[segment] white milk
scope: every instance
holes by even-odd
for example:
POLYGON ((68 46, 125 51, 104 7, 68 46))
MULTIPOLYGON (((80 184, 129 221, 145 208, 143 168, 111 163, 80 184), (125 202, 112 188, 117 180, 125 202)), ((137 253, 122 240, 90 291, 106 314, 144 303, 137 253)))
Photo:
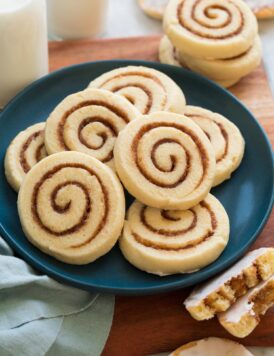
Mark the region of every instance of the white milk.
POLYGON ((66 39, 89 38, 94 37, 102 33, 104 27, 108 0, 47 0, 49 34, 57 38, 66 39))
POLYGON ((46 5, 44 0, 0 0, 0 107, 2 107, 19 91, 31 82, 48 73, 48 55, 47 36, 46 13, 46 5))

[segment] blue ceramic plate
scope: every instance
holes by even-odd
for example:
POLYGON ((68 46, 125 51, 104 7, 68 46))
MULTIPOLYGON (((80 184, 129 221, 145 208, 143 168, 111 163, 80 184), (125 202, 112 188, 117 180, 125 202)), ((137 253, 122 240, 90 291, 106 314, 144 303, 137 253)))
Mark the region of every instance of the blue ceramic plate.
MULTIPOLYGON (((0 116, 1 133, 0 150, 1 167, 0 176, 0 231, 3 236, 19 255, 36 268, 58 280, 83 289, 110 292, 118 294, 149 294, 166 291, 193 285, 206 279, 223 270, 242 256, 247 249, 254 241, 266 222, 273 206, 273 165, 272 150, 265 134, 256 120, 248 110, 233 96, 225 90, 200 76, 176 67, 151 62, 131 61, 106 61, 102 62, 88 63, 66 68, 51 74, 34 83, 17 96, 6 108, 0 116), (95 262, 84 266, 75 266, 62 263, 41 252, 29 243, 22 232, 17 212, 16 201, 17 196, 9 186, 4 175, 3 163, 5 152, 12 138, 21 130, 34 123, 46 120, 49 114, 58 103, 69 94, 84 89, 92 79, 105 72, 128 64, 135 65, 143 65, 157 69, 165 73, 178 83, 184 92, 188 103, 201 106, 223 114, 237 125, 241 131, 246 141, 246 149, 244 158, 240 167, 233 175, 232 179, 213 190, 213 194, 222 202, 228 213, 231 225, 231 231, 229 243, 223 254, 217 261, 200 271, 185 275, 175 275, 161 278, 138 270, 129 264, 123 257, 117 246, 109 253, 95 262)), ((132 198, 128 196, 126 203, 130 204, 132 198)))

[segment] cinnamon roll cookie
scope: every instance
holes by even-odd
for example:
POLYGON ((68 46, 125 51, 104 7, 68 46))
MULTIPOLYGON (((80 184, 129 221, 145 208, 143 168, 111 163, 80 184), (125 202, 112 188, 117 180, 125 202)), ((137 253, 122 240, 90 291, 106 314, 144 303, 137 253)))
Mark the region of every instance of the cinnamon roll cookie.
POLYGON ((20 189, 18 201, 18 209, 22 227, 29 241, 41 250, 59 260, 72 264, 86 264, 107 253, 115 244, 121 232, 123 226, 125 213, 125 200, 122 187, 115 174, 108 167, 89 155, 77 152, 61 152, 50 156, 38 163, 27 175, 20 189))
POLYGON ((171 42, 168 38, 167 36, 163 36, 161 39, 159 47, 159 59, 161 63, 184 67, 187 68, 186 62, 185 64, 184 60, 180 61, 179 54, 178 50, 173 46, 171 42))
POLYGON ((213 196, 209 194, 200 204, 188 210, 183 211, 175 210, 162 210, 149 207, 137 201, 132 204, 127 214, 127 218, 122 235, 120 239, 120 247, 126 259, 136 267, 147 272, 162 276, 177 273, 186 273, 196 271, 211 263, 218 258, 224 249, 228 241, 229 235, 229 220, 224 208, 218 200, 213 196))
POLYGON ((250 49, 237 57, 224 59, 203 59, 190 56, 178 51, 171 43, 167 36, 164 36, 160 42, 159 51, 159 56, 160 62, 173 65, 180 66, 190 69, 209 78, 226 87, 230 86, 230 83, 235 83, 255 69, 260 64, 262 53, 261 42, 259 36, 256 36, 254 43, 250 49))
MULTIPOLYGON (((190 69, 187 64, 184 60, 182 54, 180 57, 178 50, 173 46, 171 42, 168 38, 167 36, 163 36, 160 42, 159 51, 159 59, 161 63, 182 67, 186 69, 190 69)), ((213 80, 220 85, 226 88, 230 87, 238 82, 241 78, 235 78, 224 80, 219 80, 213 79, 208 75, 208 79, 212 79, 213 80)), ((198 69, 196 72, 199 73, 198 69)), ((214 60, 211 61, 214 62, 214 60)))
POLYGON ((238 56, 248 50, 251 46, 258 31, 258 27, 256 19, 249 7, 241 0, 170 0, 166 9, 164 16, 164 28, 166 33, 172 42, 180 51, 193 57, 206 58, 226 58, 238 56))
POLYGON ((132 195, 140 201, 149 206, 166 209, 187 209, 197 204, 205 198, 212 186, 216 167, 215 156, 212 146, 204 133, 194 121, 182 115, 164 112, 157 112, 131 122, 119 135, 114 150, 115 168, 123 184, 132 195))
POLYGON ((219 81, 230 80, 235 78, 239 80, 239 79, 253 71, 260 63, 262 55, 262 48, 260 39, 258 35, 257 35, 251 47, 246 51, 237 56, 223 59, 204 59, 192 57, 182 52, 177 52, 177 56, 181 62, 185 63, 189 68, 211 79, 219 81))
POLYGON ((113 149, 115 141, 120 131, 132 120, 141 116, 137 109, 125 99, 120 96, 104 90, 94 89, 87 89, 71 95, 65 98, 54 110, 49 117, 47 121, 45 133, 45 143, 49 154, 55 153, 68 150, 87 153, 113 168, 113 149))
POLYGON ((143 114, 148 114, 157 111, 161 111, 182 112, 185 106, 185 98, 182 91, 173 80, 163 73, 151 68, 139 66, 129 66, 115 69, 102 75, 90 83, 89 87, 105 89, 118 94, 124 97, 131 103, 143 114))
POLYGON ((169 356, 253 356, 244 346, 234 341, 226 339, 213 337, 202 339, 190 342, 182 346, 170 354, 169 356))
POLYGON ((185 300, 184 304, 186 308, 192 316, 194 318, 198 320, 204 320, 213 318, 215 314, 228 310, 238 298, 244 295, 252 288, 257 285, 262 281, 267 280, 274 272, 274 248, 260 248, 249 253, 225 272, 205 283, 195 288, 188 298, 185 300))
POLYGON ((228 332, 237 337, 243 338, 249 335, 255 328, 259 323, 261 318, 266 312, 274 303, 274 275, 267 280, 262 282, 253 289, 249 291, 246 295, 240 298, 229 310, 218 315, 218 319, 220 323, 228 332))
POLYGON ((216 169, 213 187, 223 182, 224 180, 229 179, 233 171, 235 171, 241 162, 244 154, 244 147, 245 145, 244 140, 238 128, 230 121, 221 115, 199 107, 191 106, 187 106, 185 110, 184 115, 192 119, 205 133, 209 139, 214 149, 216 161, 216 169))
POLYGON ((22 182, 26 174, 36 163, 42 159, 47 155, 44 144, 44 133, 45 123, 39 123, 34 125, 33 125, 18 134, 11 143, 6 153, 5 160, 5 171, 6 177, 9 183, 15 191, 19 191, 22 182))

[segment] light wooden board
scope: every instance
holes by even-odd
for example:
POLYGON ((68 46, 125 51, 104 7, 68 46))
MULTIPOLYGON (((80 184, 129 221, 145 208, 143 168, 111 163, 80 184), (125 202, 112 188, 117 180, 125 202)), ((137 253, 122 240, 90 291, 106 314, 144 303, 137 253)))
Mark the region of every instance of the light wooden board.
MULTIPOLYGON (((208 336, 216 336, 232 338, 215 320, 204 322, 198 322, 192 319, 184 309, 182 305, 183 300, 188 294, 190 290, 183 290, 161 295, 139 297, 117 297, 113 325, 103 355, 108 356, 139 356, 171 350, 186 342, 208 336)), ((159 36, 152 37, 142 37, 106 40, 80 41, 54 42, 50 44, 50 69, 55 70, 62 67, 78 63, 89 61, 112 59, 140 59, 156 61, 159 36)), ((274 145, 274 104, 263 66, 262 66, 235 86, 231 90, 254 114, 264 127, 273 145, 274 145)), ((241 342, 247 345, 257 346, 274 346, 274 310, 272 309, 252 334, 241 342)), ((266 246, 274 246, 274 214, 272 214, 265 228, 253 247, 266 246)))

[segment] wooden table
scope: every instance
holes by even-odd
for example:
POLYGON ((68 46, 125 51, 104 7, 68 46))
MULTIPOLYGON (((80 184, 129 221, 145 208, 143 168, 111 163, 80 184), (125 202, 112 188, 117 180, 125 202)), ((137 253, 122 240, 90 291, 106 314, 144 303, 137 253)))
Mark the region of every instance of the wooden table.
MULTIPOLYGON (((218 336, 233 339, 218 323, 215 319, 199 323, 190 317, 183 307, 182 302, 190 291, 185 289, 180 291, 152 296, 134 297, 117 297, 116 301, 113 325, 103 353, 104 356, 138 356, 171 350, 186 342, 208 336, 218 336)), ((50 44, 50 69, 55 70, 61 67, 81 62, 119 58, 134 59, 157 60, 157 51, 159 40, 159 36, 108 40, 56 42, 50 44)), ((262 66, 231 89, 232 92, 246 104, 264 127, 273 145, 274 145, 274 104, 263 66, 262 66)), ((274 309, 272 309, 250 336, 241 341, 244 345, 261 346, 274 346, 274 309)), ((274 216, 273 212, 266 226, 252 249, 262 246, 274 246, 274 216)))

